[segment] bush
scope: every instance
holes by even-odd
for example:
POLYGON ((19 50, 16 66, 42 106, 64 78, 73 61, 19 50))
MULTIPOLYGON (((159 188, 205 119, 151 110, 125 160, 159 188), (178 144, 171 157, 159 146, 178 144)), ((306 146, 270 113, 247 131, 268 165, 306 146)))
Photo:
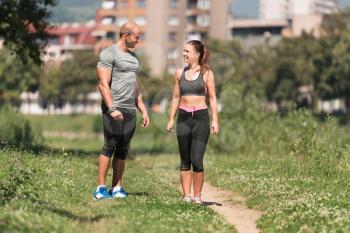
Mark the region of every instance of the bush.
POLYGON ((30 145, 39 144, 43 142, 43 138, 42 134, 38 129, 34 130, 30 124, 28 120, 25 119, 21 114, 17 113, 9 106, 5 104, 0 110, 0 140, 1 144, 8 144, 17 146, 22 145, 26 146, 30 145))
POLYGON ((92 127, 92 131, 97 134, 97 133, 101 133, 102 132, 102 128, 103 124, 102 116, 100 113, 98 116, 97 114, 94 118, 92 127))
POLYGON ((217 138, 211 141, 212 147, 218 152, 225 152, 233 155, 243 154, 246 156, 257 156, 261 155, 271 157, 278 158, 291 156, 309 163, 314 173, 324 173, 323 175, 335 174, 340 166, 346 166, 347 154, 349 149, 339 136, 339 128, 334 124, 334 120, 330 119, 323 123, 319 123, 310 111, 305 109, 297 110, 290 109, 282 116, 277 113, 265 111, 262 106, 263 101, 258 99, 253 94, 245 93, 243 85, 237 84, 230 84, 224 88, 221 99, 222 106, 222 110, 219 118, 221 131, 217 138))

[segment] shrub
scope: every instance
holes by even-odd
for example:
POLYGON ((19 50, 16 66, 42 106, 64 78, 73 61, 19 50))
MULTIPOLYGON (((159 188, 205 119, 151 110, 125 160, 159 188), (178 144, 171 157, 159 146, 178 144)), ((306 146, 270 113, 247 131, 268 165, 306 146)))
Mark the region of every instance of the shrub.
POLYGON ((39 144, 43 142, 43 138, 42 134, 38 129, 34 130, 30 124, 28 120, 26 120, 20 113, 15 112, 10 106, 6 105, 0 108, 0 138, 1 144, 8 144, 17 146, 22 145, 28 145, 39 144))

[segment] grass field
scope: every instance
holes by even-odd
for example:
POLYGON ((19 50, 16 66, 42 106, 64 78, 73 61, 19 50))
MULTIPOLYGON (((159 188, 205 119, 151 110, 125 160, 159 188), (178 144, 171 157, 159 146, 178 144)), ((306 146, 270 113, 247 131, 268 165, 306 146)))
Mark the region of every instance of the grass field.
MULTIPOLYGON (((13 225, 7 223, 18 221, 24 222, 23 226, 29 228, 39 225, 44 232, 56 229, 60 232, 70 232, 76 229, 89 232, 103 222, 102 233, 113 227, 114 217, 118 217, 117 223, 120 229, 138 221, 146 231, 155 232, 169 231, 174 232, 229 232, 233 229, 223 223, 222 219, 206 208, 197 208, 183 204, 179 200, 180 193, 175 189, 178 185, 178 158, 175 134, 166 134, 162 127, 166 121, 165 116, 153 116, 153 125, 148 129, 138 128, 133 140, 125 180, 126 188, 136 195, 124 200, 96 204, 90 200, 96 177, 96 158, 102 144, 101 138, 95 137, 70 139, 53 137, 46 139, 46 144, 58 151, 38 156, 28 154, 22 155, 13 151, 2 151, 9 166, 2 167, 1 187, 11 187, 15 190, 10 199, 3 201, 0 222, 1 227, 13 225), (15 168, 17 172, 13 182, 6 183, 15 168), (108 205, 119 209, 111 213, 105 210, 108 205), (144 212, 151 213, 149 218, 139 217, 144 212), (44 195, 47 199, 42 202, 35 199, 44 195), (67 228, 65 223, 72 223, 72 228, 67 228), (18 188, 10 183, 21 183, 18 188), (21 188, 27 182, 30 188, 21 188), (64 200, 62 192, 70 197, 64 200), (36 177, 48 177, 43 181, 36 177), (35 187, 41 187, 39 191, 34 191, 35 187), (71 189, 75 190, 77 197, 72 193, 71 189), (124 219, 119 213, 129 217, 124 219), (208 228, 200 228, 207 224, 208 228), (43 217, 43 223, 38 222, 43 217)), ((320 125, 314 136, 311 131, 301 129, 293 130, 294 125, 288 127, 289 133, 285 141, 278 141, 271 135, 272 144, 267 147, 269 151, 259 150, 258 146, 248 150, 257 153, 249 154, 233 151, 227 154, 215 154, 209 143, 205 159, 206 180, 215 186, 239 192, 248 198, 247 205, 262 210, 264 214, 258 223, 259 228, 264 232, 350 232, 350 177, 349 136, 347 127, 340 128, 324 125, 320 125), (291 149, 296 148, 298 153, 302 153, 301 147, 309 151, 303 156, 287 150, 288 154, 270 154, 269 152, 284 151, 276 148, 288 148, 289 144, 291 149), (306 140, 311 139, 313 143, 298 140, 302 132, 310 133, 302 136, 306 140)), ((18 229, 14 228, 0 228, 12 232, 23 232, 28 230, 18 229)), ((74 121, 67 118, 65 122, 67 130, 74 121)), ((141 228, 130 228, 130 232, 139 232, 141 228)), ((88 121, 94 120, 92 116, 84 118, 88 121)), ((50 125, 41 119, 42 124, 50 125)))
MULTIPOLYGON (((3 164, 0 169, 1 190, 0 215, 0 232, 135 232, 232 232, 233 228, 226 223, 211 210, 207 207, 202 207, 182 202, 180 193, 170 180, 166 179, 153 168, 140 166, 140 160, 136 159, 128 161, 124 182, 126 190, 130 193, 129 198, 109 200, 96 202, 92 200, 92 193, 96 186, 97 156, 86 153, 77 153, 53 151, 43 152, 38 155, 30 153, 4 149, 0 151, 3 164)), ((172 174, 173 182, 177 176, 177 168, 168 166, 166 174, 172 174)), ((151 156, 146 159, 149 163, 157 158, 151 156)), ((110 180, 110 172, 107 179, 110 180)), ((174 159, 174 155, 170 156, 174 159)))

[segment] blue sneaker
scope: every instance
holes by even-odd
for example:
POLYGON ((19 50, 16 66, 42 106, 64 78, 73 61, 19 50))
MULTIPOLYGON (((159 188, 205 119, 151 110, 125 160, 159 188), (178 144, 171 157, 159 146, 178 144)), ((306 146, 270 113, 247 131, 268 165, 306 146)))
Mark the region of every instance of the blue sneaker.
POLYGON ((95 193, 94 191, 93 198, 94 200, 98 200, 107 199, 111 198, 111 197, 106 187, 101 187, 97 189, 95 193))
POLYGON ((113 198, 124 198, 128 196, 128 194, 122 187, 119 189, 111 189, 110 192, 110 197, 113 198))

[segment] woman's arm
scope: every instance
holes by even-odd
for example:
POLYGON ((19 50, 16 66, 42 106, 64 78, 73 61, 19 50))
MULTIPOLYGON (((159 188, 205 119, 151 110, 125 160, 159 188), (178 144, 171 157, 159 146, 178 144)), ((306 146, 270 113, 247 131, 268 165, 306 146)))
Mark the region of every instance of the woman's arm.
POLYGON ((174 78, 173 94, 171 104, 171 109, 169 118, 169 122, 167 126, 167 130, 169 131, 173 131, 173 129, 172 129, 175 119, 176 114, 179 106, 180 98, 179 79, 182 69, 180 69, 176 71, 174 78))
POLYGON ((218 107, 216 94, 215 85, 215 80, 213 72, 210 69, 207 73, 207 79, 206 77, 207 82, 206 83, 208 94, 210 106, 212 119, 211 126, 211 133, 214 135, 218 133, 219 132, 218 121, 218 107))

